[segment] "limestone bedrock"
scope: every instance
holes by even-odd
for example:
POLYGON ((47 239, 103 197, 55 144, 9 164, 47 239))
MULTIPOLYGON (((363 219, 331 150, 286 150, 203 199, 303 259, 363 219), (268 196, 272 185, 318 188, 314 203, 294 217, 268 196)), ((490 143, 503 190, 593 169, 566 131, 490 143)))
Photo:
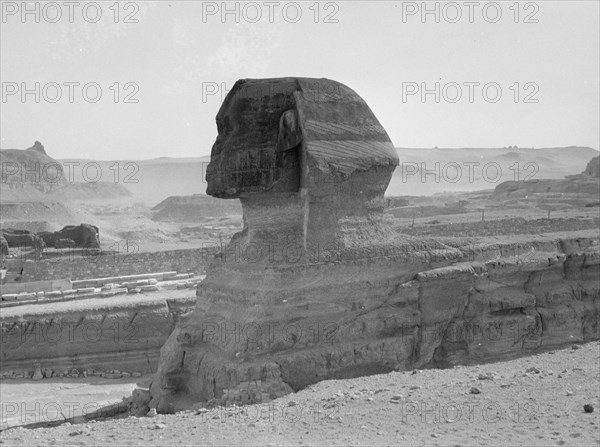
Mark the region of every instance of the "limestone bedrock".
POLYGON ((530 241, 534 249, 527 257, 514 257, 509 245, 498 244, 495 257, 477 247, 478 241, 417 239, 393 232, 383 215, 383 195, 399 159, 389 137, 364 100, 347 86, 328 79, 285 78, 240 80, 232 87, 216 117, 218 133, 206 175, 209 196, 240 200, 244 211, 243 229, 216 255, 198 289, 195 310, 183 316, 161 350, 158 371, 138 407, 170 412, 204 405, 263 402, 329 378, 347 378, 396 370, 486 361, 517 356, 537 349, 598 338, 598 237, 550 240, 546 238, 530 241))

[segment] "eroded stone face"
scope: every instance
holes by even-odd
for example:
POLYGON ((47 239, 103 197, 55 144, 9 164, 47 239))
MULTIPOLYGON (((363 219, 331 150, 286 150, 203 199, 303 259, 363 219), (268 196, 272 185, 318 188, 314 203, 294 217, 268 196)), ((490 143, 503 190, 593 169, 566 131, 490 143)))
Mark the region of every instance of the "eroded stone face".
MULTIPOLYGON (((278 144, 280 122, 285 114, 294 113, 295 101, 293 95, 283 93, 281 88, 276 92, 276 82, 255 83, 255 88, 247 88, 247 82, 238 81, 226 99, 216 118, 218 135, 211 152, 211 162, 207 171, 207 194, 222 198, 239 198, 250 194, 274 192, 297 192, 299 188, 299 176, 300 172, 298 144, 278 152, 278 144)), ((294 141, 290 134, 286 120, 284 126, 286 136, 282 139, 287 143, 294 141)))

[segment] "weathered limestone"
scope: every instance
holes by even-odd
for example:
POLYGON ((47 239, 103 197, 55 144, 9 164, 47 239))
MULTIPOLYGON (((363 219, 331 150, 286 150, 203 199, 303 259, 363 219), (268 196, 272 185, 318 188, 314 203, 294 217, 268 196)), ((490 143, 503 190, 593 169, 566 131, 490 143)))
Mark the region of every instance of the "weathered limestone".
POLYGON ((27 231, 19 230, 8 229, 6 230, 0 230, 0 234, 4 237, 3 238, 7 243, 8 247, 14 248, 31 247, 35 248, 38 250, 43 250, 46 246, 42 238, 36 235, 32 234, 27 231))
POLYGON ((583 174, 591 177, 600 178, 600 157, 594 157, 588 164, 583 174))
POLYGON ((196 310, 183 317, 161 350, 160 363, 149 392, 138 405, 167 413, 200 404, 265 401, 328 378, 346 378, 389 371, 505 358, 564 343, 598 338, 598 235, 574 240, 543 239, 531 242, 535 248, 527 257, 517 256, 501 243, 492 257, 473 240, 430 240, 409 238, 390 231, 383 215, 383 196, 398 159, 389 138, 364 101, 346 86, 326 79, 290 78, 240 81, 232 88, 216 118, 219 133, 213 149, 207 177, 209 195, 240 199, 244 213, 244 227, 217 256, 197 290, 196 310))
POLYGON ((3 308, 0 317, 0 334, 2 342, 0 346, 0 375, 13 371, 20 372, 33 370, 36 362, 49 369, 60 370, 76 368, 104 370, 113 369, 148 372, 154 371, 157 365, 159 350, 166 340, 180 315, 193 307, 193 300, 180 294, 169 298, 155 294, 150 296, 127 296, 118 301, 102 298, 73 301, 56 301, 50 306, 39 303, 3 308))
POLYGON ((99 230, 96 226, 88 224, 81 224, 77 226, 73 225, 64 226, 61 230, 54 232, 41 232, 36 235, 42 238, 46 245, 50 247, 62 248, 65 246, 74 246, 88 248, 100 248, 99 235, 99 230), (65 245, 65 240, 70 240, 73 245, 65 245))

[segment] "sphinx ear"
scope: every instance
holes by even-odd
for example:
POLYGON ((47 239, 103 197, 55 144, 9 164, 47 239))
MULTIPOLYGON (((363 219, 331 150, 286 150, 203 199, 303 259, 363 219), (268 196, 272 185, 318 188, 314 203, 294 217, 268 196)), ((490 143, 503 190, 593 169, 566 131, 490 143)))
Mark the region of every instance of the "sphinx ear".
POLYGON ((283 152, 296 147, 302 142, 302 135, 298 121, 298 116, 296 110, 291 109, 284 112, 280 118, 276 152, 283 152))

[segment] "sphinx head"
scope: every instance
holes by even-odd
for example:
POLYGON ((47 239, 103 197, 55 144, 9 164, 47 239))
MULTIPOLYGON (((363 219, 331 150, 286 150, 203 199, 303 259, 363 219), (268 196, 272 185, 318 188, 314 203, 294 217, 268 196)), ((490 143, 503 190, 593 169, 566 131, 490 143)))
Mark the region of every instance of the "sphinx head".
POLYGON ((206 177, 208 194, 220 198, 240 198, 244 208, 245 220, 252 225, 252 215, 264 216, 260 208, 269 207, 270 218, 264 224, 276 222, 276 209, 287 209, 279 215, 300 227, 305 237, 312 227, 335 227, 337 221, 343 217, 365 215, 377 210, 398 161, 398 156, 387 134, 365 102, 357 93, 340 83, 326 79, 296 78, 239 80, 230 91, 217 115, 218 136, 213 146, 206 177))

